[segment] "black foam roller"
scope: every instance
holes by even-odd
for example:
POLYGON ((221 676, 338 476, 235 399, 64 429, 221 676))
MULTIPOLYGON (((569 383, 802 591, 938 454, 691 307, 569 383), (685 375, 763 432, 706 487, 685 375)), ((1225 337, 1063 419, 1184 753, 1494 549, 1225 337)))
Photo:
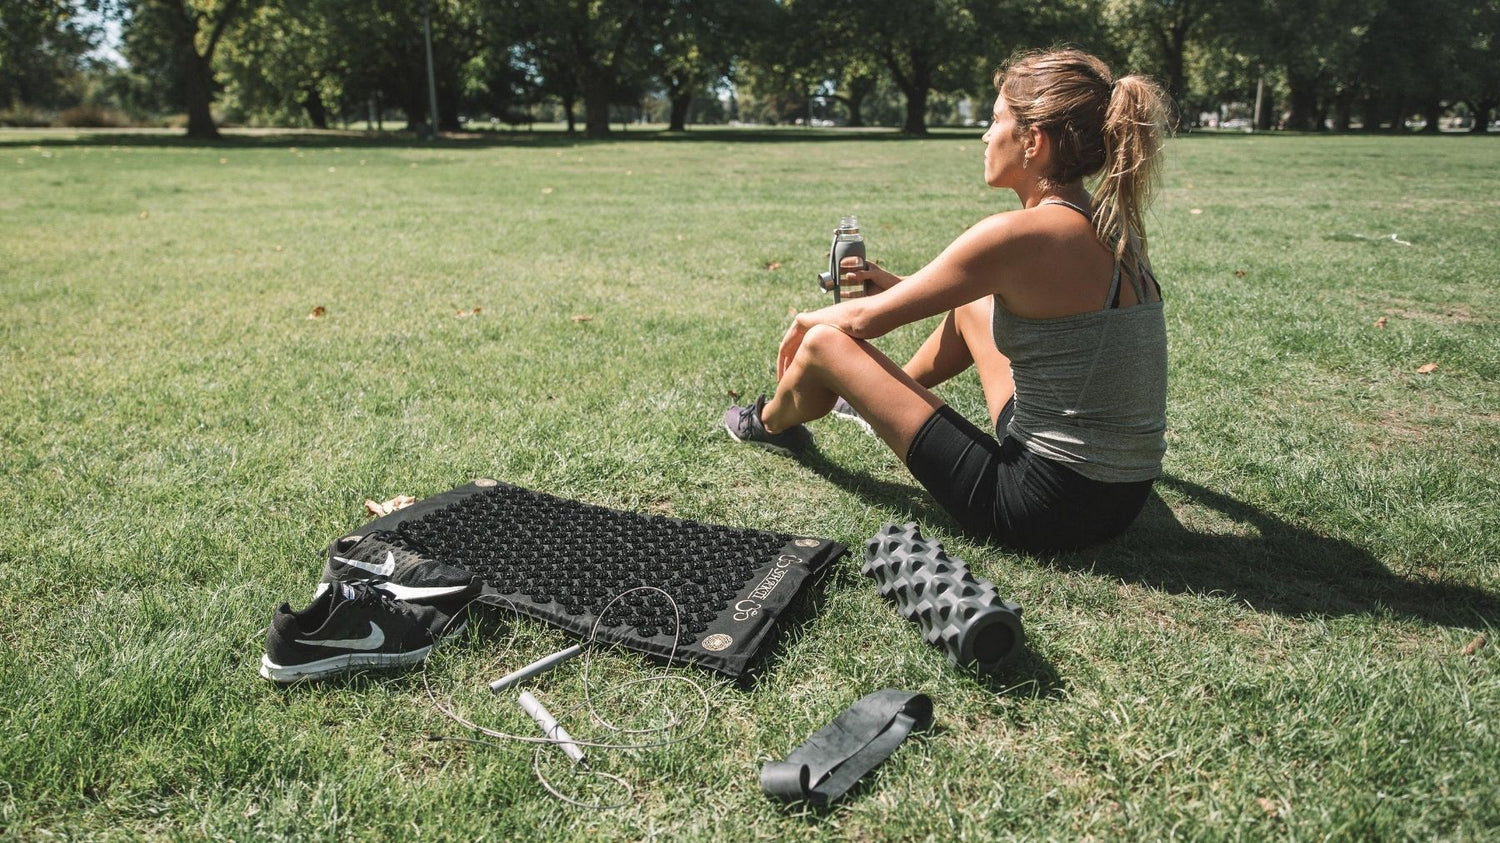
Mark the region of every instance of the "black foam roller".
POLYGON ((1021 622, 1021 606, 1002 599, 993 583, 974 577, 962 560, 947 555, 940 543, 923 538, 914 522, 903 525, 887 524, 868 543, 862 572, 876 581, 880 595, 894 602, 899 613, 919 625, 927 642, 943 649, 953 665, 973 668, 982 673, 993 673, 1014 660, 1024 649, 1025 637, 1021 622))

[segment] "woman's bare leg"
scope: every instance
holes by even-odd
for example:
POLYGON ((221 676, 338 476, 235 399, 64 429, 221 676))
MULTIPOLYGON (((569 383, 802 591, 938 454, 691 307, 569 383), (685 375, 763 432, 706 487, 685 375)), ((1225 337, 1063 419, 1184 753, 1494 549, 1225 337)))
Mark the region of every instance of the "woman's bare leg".
POLYGON ((1014 393, 1014 381, 1011 374, 1010 361, 995 346, 992 332, 993 298, 985 297, 950 311, 939 326, 925 341, 903 368, 907 375, 924 387, 932 388, 961 373, 973 364, 978 372, 992 423, 1014 393))
POLYGON ((913 438, 934 411, 944 403, 868 342, 852 338, 830 326, 816 326, 808 331, 794 358, 782 376, 774 396, 764 407, 761 420, 768 430, 777 431, 827 415, 839 395, 851 404, 903 462, 913 438))

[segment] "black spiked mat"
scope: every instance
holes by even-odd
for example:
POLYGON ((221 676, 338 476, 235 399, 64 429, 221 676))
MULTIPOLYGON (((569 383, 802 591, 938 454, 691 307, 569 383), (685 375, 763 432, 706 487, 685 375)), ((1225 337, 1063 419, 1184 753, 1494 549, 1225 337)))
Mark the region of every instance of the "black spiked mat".
MULTIPOLYGON (((486 584, 486 593, 503 597, 519 612, 581 637, 588 637, 600 612, 616 595, 639 586, 655 586, 673 596, 682 617, 676 659, 738 678, 768 643, 777 619, 812 580, 848 550, 837 542, 625 512, 560 498, 489 480, 478 480, 365 524, 354 536, 379 529, 392 530, 409 550, 434 561, 470 570, 486 584)), ((673 608, 658 594, 639 590, 610 607, 597 638, 664 660, 673 652, 673 608)))

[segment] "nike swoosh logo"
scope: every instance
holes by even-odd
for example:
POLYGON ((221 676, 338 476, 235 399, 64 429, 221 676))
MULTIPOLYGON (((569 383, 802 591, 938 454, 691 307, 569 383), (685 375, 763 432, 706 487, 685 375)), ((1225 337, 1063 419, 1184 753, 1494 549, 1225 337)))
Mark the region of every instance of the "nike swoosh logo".
POLYGON ((468 584, 445 587, 427 587, 405 586, 390 582, 384 582, 376 586, 399 600, 410 601, 428 599, 450 595, 462 592, 469 588, 468 584))
POLYGON ((370 632, 366 637, 359 639, 338 639, 316 640, 296 639, 298 643, 314 646, 327 647, 333 647, 357 650, 373 650, 378 648, 385 642, 385 635, 383 631, 374 621, 370 621, 370 632))
POLYGON ((366 562, 334 556, 333 560, 382 576, 390 576, 395 570, 394 552, 388 551, 386 559, 384 563, 377 565, 366 562))
MULTIPOLYGON (((387 581, 379 583, 374 586, 389 594, 396 599, 407 601, 419 601, 446 596, 462 592, 471 586, 465 585, 442 587, 429 587, 405 586, 387 581)), ((312 599, 316 602, 329 588, 331 583, 321 582, 315 588, 312 599)))

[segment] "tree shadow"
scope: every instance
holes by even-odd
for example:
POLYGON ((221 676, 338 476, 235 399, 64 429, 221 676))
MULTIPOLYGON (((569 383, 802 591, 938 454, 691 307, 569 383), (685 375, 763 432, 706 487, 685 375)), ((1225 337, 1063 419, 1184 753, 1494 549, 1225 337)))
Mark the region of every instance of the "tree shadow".
POLYGON ((180 132, 109 130, 62 135, 47 131, 14 130, 0 141, 0 149, 40 147, 109 147, 230 150, 295 147, 307 149, 340 148, 376 148, 422 150, 458 150, 500 147, 569 148, 617 144, 625 142, 695 143, 708 142, 747 144, 832 143, 851 141, 901 142, 949 138, 977 138, 976 129, 938 130, 924 136, 907 135, 891 129, 812 129, 792 127, 707 127, 685 132, 670 132, 663 130, 615 131, 603 138, 588 138, 583 133, 569 134, 560 131, 490 130, 447 134, 428 140, 409 132, 369 132, 354 130, 274 130, 245 133, 228 130, 217 140, 191 138, 180 132))
MULTIPOLYGON (((880 479, 862 471, 852 470, 831 460, 815 450, 799 455, 798 461, 821 476, 855 495, 877 504, 892 512, 891 521, 914 520, 921 524, 940 525, 943 530, 956 533, 962 531, 955 520, 936 503, 925 489, 916 483, 898 483, 880 479)), ((857 554, 863 554, 863 545, 850 549, 857 554)))
POLYGON ((1155 491, 1137 521, 1119 540, 1101 546, 1043 558, 1046 563, 1073 570, 1095 572, 1174 593, 1216 594, 1241 600, 1258 611, 1303 618, 1387 612, 1443 626, 1471 628, 1500 620, 1500 598, 1480 588, 1459 583, 1412 578, 1391 572, 1365 548, 1300 527, 1248 504, 1189 481, 1164 474, 1156 487, 1182 496, 1190 506, 1207 510, 1236 524, 1234 534, 1198 532, 1185 525, 1155 491))

